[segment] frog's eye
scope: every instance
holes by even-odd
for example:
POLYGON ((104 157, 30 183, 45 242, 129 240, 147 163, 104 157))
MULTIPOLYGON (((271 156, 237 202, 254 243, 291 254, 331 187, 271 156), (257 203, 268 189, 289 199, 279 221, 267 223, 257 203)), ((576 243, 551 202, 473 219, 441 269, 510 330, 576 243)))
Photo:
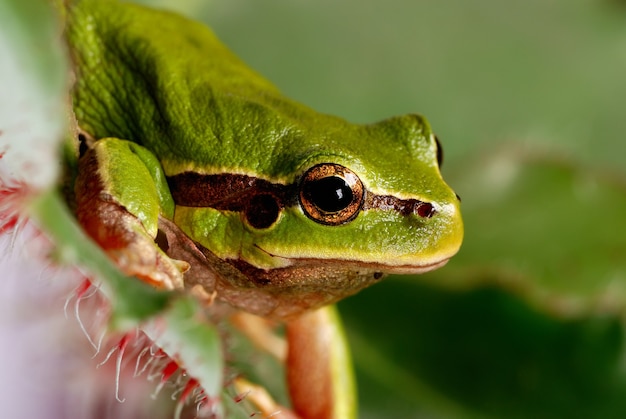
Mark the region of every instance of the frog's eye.
POLYGON ((435 141, 437 150, 437 158, 438 166, 441 167, 443 162, 443 149, 439 140, 437 137, 437 136, 434 137, 435 141))
POLYGON ((306 215, 316 222, 327 225, 338 225, 346 223, 354 219, 362 208, 364 200, 364 187, 357 175, 349 169, 341 165, 330 163, 323 163, 312 167, 305 172, 300 183, 299 199, 301 207, 306 215))

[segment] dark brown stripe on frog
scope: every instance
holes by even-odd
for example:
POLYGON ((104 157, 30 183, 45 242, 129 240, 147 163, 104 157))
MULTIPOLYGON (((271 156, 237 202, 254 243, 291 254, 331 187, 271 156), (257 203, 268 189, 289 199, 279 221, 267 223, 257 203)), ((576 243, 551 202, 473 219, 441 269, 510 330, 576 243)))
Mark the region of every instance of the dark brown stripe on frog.
MULTIPOLYGON (((246 175, 238 174, 200 174, 193 172, 183 172, 183 173, 166 178, 174 201, 178 205, 192 207, 208 207, 228 211, 245 211, 252 197, 265 194, 273 195, 280 208, 297 205, 298 201, 297 183, 285 185, 246 175)), ((424 218, 429 218, 436 212, 432 204, 415 199, 402 199, 388 195, 379 195, 366 191, 363 210, 375 209, 392 210, 406 216, 413 213, 424 218)))
POLYGON ((192 172, 185 172, 166 178, 174 201, 178 205, 192 207, 207 207, 229 211, 244 211, 252 197, 264 194, 270 194, 275 198, 280 208, 293 205, 297 203, 295 185, 288 185, 273 183, 263 179, 239 174, 200 174, 192 172))
POLYGON ((433 205, 429 203, 415 199, 402 199, 388 195, 378 195, 370 193, 367 190, 363 210, 374 209, 372 208, 383 210, 393 210, 404 216, 415 214, 423 218, 429 218, 433 216, 435 212, 433 205))

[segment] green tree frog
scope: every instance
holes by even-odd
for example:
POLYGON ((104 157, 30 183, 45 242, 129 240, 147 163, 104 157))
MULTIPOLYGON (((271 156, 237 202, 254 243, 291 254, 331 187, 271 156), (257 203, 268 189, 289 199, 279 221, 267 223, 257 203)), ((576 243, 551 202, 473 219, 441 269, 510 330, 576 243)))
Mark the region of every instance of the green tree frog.
POLYGON ((214 302, 269 318, 296 319, 303 313, 331 304, 380 280, 386 274, 416 274, 438 268, 459 250, 463 234, 459 198, 440 177, 441 148, 426 119, 414 113, 366 125, 353 124, 337 117, 318 113, 289 99, 227 50, 207 27, 174 14, 111 1, 77 0, 67 10, 67 36, 74 64, 73 108, 83 141, 75 190, 78 221, 124 271, 163 289, 192 289, 205 297, 208 305, 214 302))

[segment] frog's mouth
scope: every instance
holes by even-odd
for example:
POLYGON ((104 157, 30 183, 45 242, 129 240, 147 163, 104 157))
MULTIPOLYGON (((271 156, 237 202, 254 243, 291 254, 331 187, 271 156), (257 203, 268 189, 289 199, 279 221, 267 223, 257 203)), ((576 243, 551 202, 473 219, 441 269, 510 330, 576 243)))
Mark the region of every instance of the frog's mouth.
POLYGON ((396 265, 392 265, 376 262, 371 262, 353 261, 341 259, 328 259, 324 260, 314 259, 298 259, 292 260, 292 266, 296 267, 300 266, 325 265, 339 271, 353 271, 357 272, 364 271, 374 272, 379 277, 389 274, 407 275, 422 274, 439 268, 443 266, 451 259, 449 257, 434 262, 418 265, 412 264, 396 265))
POLYGON ((357 259, 333 258, 319 258, 297 257, 284 256, 270 252, 258 245, 254 247, 276 262, 276 266, 269 268, 258 267, 259 270, 273 270, 287 268, 295 269, 321 265, 340 272, 353 271, 357 272, 364 271, 376 272, 380 276, 388 274, 407 275, 411 275, 422 274, 439 268, 443 266, 456 254, 456 250, 448 254, 444 254, 437 257, 431 257, 415 263, 404 263, 394 264, 382 262, 357 259))

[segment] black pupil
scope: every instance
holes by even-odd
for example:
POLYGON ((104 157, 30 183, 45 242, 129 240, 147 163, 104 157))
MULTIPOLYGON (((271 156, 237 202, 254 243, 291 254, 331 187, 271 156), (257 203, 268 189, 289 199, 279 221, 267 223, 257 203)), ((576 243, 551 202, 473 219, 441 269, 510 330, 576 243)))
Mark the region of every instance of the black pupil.
POLYGON ((305 193, 310 201, 321 210, 329 213, 341 211, 347 207, 353 200, 353 193, 350 187, 343 178, 331 176, 307 183, 305 193))

